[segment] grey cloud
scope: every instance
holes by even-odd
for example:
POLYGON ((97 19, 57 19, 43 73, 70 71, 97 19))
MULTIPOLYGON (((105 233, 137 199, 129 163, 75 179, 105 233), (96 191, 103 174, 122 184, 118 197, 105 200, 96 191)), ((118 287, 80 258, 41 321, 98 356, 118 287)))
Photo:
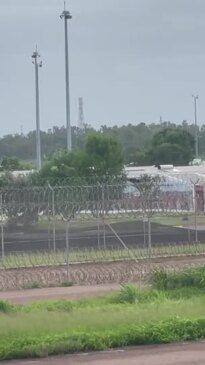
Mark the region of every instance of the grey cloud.
MULTIPOLYGON (((191 95, 194 92, 200 93, 200 108, 199 115, 202 123, 205 110, 202 101, 205 96, 204 88, 205 80, 204 70, 205 52, 204 42, 205 26, 204 18, 205 8, 205 0, 69 0, 69 6, 73 19, 69 26, 70 54, 71 96, 72 118, 75 123, 77 119, 77 99, 81 94, 85 100, 85 114, 88 121, 99 125, 105 121, 112 123, 151 121, 158 120, 161 113, 166 119, 177 121, 188 118, 190 121, 193 115, 191 95)), ((2 134, 19 130, 22 123, 27 131, 35 126, 34 101, 34 72, 31 62, 31 55, 37 41, 44 64, 40 74, 41 98, 41 121, 42 129, 46 129, 54 124, 61 124, 65 122, 64 67, 64 50, 63 23, 59 17, 63 7, 63 0, 0 0, 0 47, 1 51, 0 66, 2 74, 0 78, 0 116, 2 123, 2 134)))

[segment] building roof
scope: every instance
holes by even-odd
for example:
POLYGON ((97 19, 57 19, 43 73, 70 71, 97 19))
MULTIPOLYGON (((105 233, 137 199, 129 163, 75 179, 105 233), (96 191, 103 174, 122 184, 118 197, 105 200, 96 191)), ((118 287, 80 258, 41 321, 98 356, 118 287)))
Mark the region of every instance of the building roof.
POLYGON ((178 182, 182 181, 191 183, 192 184, 199 184, 205 185, 205 165, 193 166, 183 166, 175 167, 171 165, 162 165, 160 169, 154 166, 134 167, 125 167, 125 172, 128 178, 129 179, 133 179, 138 178, 143 175, 146 174, 154 176, 159 175, 159 176, 163 176, 166 180, 169 178, 173 178, 178 180, 178 182))

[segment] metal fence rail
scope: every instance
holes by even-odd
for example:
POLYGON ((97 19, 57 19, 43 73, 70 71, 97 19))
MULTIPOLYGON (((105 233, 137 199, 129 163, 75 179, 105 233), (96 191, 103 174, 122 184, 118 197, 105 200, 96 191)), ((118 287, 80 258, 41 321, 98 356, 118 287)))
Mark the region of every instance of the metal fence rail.
POLYGON ((73 247, 101 248, 105 249, 112 246, 115 241, 115 246, 120 245, 126 250, 136 246, 151 249, 154 244, 177 243, 175 236, 179 236, 178 244, 182 241, 191 242, 205 241, 203 230, 199 232, 198 217, 203 218, 204 208, 200 200, 195 193, 194 186, 186 183, 170 184, 163 182, 152 184, 131 184, 124 181, 106 182, 91 184, 79 184, 66 185, 25 186, 21 188, 12 187, 0 190, 1 257, 9 253, 27 251, 69 250, 73 247), (191 222, 187 228, 179 232, 174 225, 165 224, 161 226, 161 220, 175 217, 191 222), (163 238, 165 227, 172 229, 173 238, 163 238))

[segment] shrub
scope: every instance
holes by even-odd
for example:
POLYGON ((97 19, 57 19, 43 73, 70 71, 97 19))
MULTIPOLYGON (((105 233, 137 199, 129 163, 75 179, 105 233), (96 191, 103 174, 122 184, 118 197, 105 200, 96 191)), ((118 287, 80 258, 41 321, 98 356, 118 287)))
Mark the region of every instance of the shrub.
POLYGON ((138 294, 137 288, 136 288, 132 286, 123 286, 120 292, 114 296, 114 302, 117 303, 128 303, 132 304, 137 302, 137 292, 138 294))
POLYGON ((201 339, 205 337, 205 319, 189 320, 174 318, 172 319, 163 321, 156 323, 146 323, 143 325, 124 325, 114 329, 108 329, 104 331, 82 330, 69 333, 44 335, 38 336, 37 335, 31 336, 21 335, 11 341, 9 338, 4 339, 4 343, 0 343, 0 360, 5 360, 21 358, 25 358, 44 357, 44 356, 86 351, 96 351, 119 347, 130 346, 158 344, 163 344, 182 341, 191 341, 201 339))
POLYGON ((151 282, 154 288, 156 288, 158 290, 165 290, 167 289, 168 279, 168 274, 164 271, 158 271, 154 272, 151 278, 151 282))
POLYGON ((151 280, 153 287, 159 290, 166 290, 170 289, 170 290, 182 288, 189 288, 187 287, 202 289, 200 290, 205 290, 205 267, 199 267, 201 268, 188 269, 180 271, 167 273, 167 272, 162 271, 153 273, 151 280))
POLYGON ((13 306, 9 303, 6 301, 1 301, 0 299, 0 313, 8 313, 12 311, 13 309, 14 311, 14 306, 13 306))

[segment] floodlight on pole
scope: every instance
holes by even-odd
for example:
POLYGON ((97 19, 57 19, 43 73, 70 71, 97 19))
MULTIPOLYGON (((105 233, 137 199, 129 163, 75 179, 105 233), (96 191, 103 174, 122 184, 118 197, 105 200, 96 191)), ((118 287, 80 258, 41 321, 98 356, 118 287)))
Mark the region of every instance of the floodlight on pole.
POLYGON ((67 140, 67 147, 68 151, 71 151, 72 149, 71 127, 70 112, 70 94, 69 75, 69 58, 68 39, 68 26, 67 22, 72 19, 70 12, 66 10, 66 2, 64 2, 64 10, 60 16, 61 19, 64 19, 65 35, 65 74, 66 94, 66 120, 67 140))
POLYGON ((198 160, 199 154, 199 148, 198 133, 198 129, 197 112, 197 101, 199 98, 199 96, 197 95, 192 95, 192 97, 194 100, 194 111, 195 127, 195 158, 197 158, 198 160))
POLYGON ((37 46, 36 49, 32 56, 33 60, 33 63, 35 67, 35 83, 36 103, 36 161, 37 159, 36 164, 38 169, 41 169, 42 164, 41 159, 41 149, 40 130, 40 116, 39 97, 39 68, 42 67, 42 61, 39 61, 40 56, 37 50, 37 46))

